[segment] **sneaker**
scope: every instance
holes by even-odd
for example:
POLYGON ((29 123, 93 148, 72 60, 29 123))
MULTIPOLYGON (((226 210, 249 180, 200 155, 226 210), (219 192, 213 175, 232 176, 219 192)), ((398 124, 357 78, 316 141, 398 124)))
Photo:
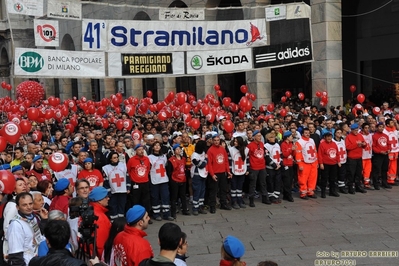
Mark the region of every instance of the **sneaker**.
POLYGON ((232 206, 233 209, 240 209, 240 206, 235 202, 232 206))
POLYGON ((246 204, 244 203, 239 203, 239 207, 242 208, 246 208, 246 204))
POLYGON ((164 220, 170 221, 174 221, 174 218, 170 216, 169 217, 165 217, 164 220))
POLYGON ((220 209, 228 210, 232 210, 232 207, 229 205, 225 204, 221 204, 220 207, 220 209))
POLYGON ((154 220, 158 221, 162 221, 162 217, 158 216, 154 218, 156 219, 154 220))
POLYGON ((207 214, 208 212, 203 208, 201 208, 197 211, 201 214, 207 214))
POLYGON ((199 215, 199 211, 197 210, 195 210, 191 213, 195 216, 198 216, 199 215))
POLYGON ((367 190, 374 190, 374 189, 370 184, 366 184, 365 186, 364 184, 364 188, 367 190))

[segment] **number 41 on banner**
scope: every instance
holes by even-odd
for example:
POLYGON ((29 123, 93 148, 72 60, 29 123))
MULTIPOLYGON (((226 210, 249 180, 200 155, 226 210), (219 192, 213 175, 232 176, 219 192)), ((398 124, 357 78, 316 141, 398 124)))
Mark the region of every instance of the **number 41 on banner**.
POLYGON ((82 19, 82 50, 103 51, 107 51, 107 24, 105 20, 100 20, 82 19))

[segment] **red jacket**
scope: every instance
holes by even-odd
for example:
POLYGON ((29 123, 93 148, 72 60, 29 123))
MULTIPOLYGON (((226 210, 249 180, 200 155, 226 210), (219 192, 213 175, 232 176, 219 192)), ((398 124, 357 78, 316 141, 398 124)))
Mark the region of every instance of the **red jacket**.
POLYGON ((147 156, 140 157, 136 155, 129 159, 129 160, 127 164, 127 171, 132 181, 136 183, 144 183, 149 182, 149 175, 150 169, 151 167, 150 162, 147 156))
POLYGON ((254 141, 247 145, 247 147, 249 150, 249 160, 250 168, 253 170, 261 170, 265 169, 266 165, 265 158, 265 150, 264 145, 262 142, 256 143, 258 142, 254 141))
POLYGON ((90 184, 90 191, 96 187, 100 185, 99 184, 104 182, 104 179, 102 173, 97 169, 93 169, 93 171, 89 171, 85 169, 84 169, 80 171, 77 177, 79 179, 86 179, 90 184))
POLYGON ((176 156, 172 156, 169 160, 169 161, 173 167, 173 172, 172 170, 171 178, 176 182, 177 182, 181 183, 186 182, 185 168, 186 164, 186 158, 184 158, 182 157, 179 161, 176 156))
POLYGON ((98 220, 93 223, 97 225, 98 225, 97 232, 96 242, 97 256, 101 257, 104 249, 104 246, 108 238, 111 227, 111 223, 109 219, 105 213, 109 210, 105 207, 96 202, 91 202, 90 205, 93 206, 94 212, 95 215, 98 216, 98 220))
POLYGON ((217 146, 213 145, 208 149, 207 153, 208 159, 208 165, 207 163, 209 173, 212 177, 214 174, 221 173, 226 173, 230 172, 229 167, 228 156, 226 150, 221 145, 217 146))
POLYGON ((372 137, 372 141, 373 143, 372 145, 373 153, 380 154, 383 152, 386 152, 390 150, 389 136, 384 133, 381 133, 377 131, 377 133, 376 131, 372 137))
POLYGON ((293 166, 294 152, 292 149, 293 145, 293 143, 291 142, 287 143, 287 141, 283 141, 280 146, 283 156, 283 165, 286 166, 293 166))
POLYGON ((55 210, 59 210, 63 212, 66 215, 68 215, 69 205, 69 199, 72 197, 64 195, 59 195, 61 196, 55 196, 53 199, 49 208, 49 211, 55 210))
POLYGON ((361 159, 362 157, 362 150, 363 148, 358 146, 357 143, 358 141, 363 142, 364 142, 364 140, 363 136, 359 133, 356 135, 355 135, 351 133, 347 135, 345 139, 345 143, 347 151, 347 157, 351 159, 361 159))
POLYGON ((25 175, 26 176, 28 177, 32 175, 35 175, 39 182, 43 180, 49 180, 52 184, 52 181, 53 183, 51 174, 47 169, 43 169, 43 172, 41 173, 38 172, 34 169, 31 170, 26 172, 25 175))
POLYGON ((331 141, 332 142, 322 141, 319 146, 318 152, 318 156, 319 164, 333 165, 337 165, 339 163, 338 148, 335 142, 331 141))
POLYGON ((143 238, 148 235, 143 231, 131 226, 125 225, 124 231, 118 233, 114 240, 113 246, 114 250, 114 257, 115 265, 132 266, 138 266, 141 261, 145 259, 153 257, 153 251, 151 246, 148 240, 143 238))

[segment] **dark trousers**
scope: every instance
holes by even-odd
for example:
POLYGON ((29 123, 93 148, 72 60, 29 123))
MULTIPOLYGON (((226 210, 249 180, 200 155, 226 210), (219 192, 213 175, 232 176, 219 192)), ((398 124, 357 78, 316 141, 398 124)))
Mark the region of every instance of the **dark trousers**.
POLYGON ((228 183, 226 173, 214 173, 217 177, 217 181, 216 181, 209 175, 208 174, 207 181, 207 188, 209 195, 209 197, 208 202, 210 207, 215 207, 216 205, 216 196, 219 188, 219 195, 220 203, 222 204, 226 204, 227 200, 227 193, 228 183))
POLYGON ((291 191, 294 178, 294 174, 293 167, 291 166, 287 166, 282 169, 282 180, 283 196, 288 197, 289 197, 292 195, 292 191, 291 191))
POLYGON ((206 178, 202 178, 202 177, 198 175, 194 175, 192 179, 193 195, 193 208, 194 212, 196 209, 197 211, 200 206, 204 205, 204 201, 206 185, 206 178))
POLYGON ((162 211, 162 217, 166 218, 170 216, 170 202, 169 187, 168 182, 164 182, 166 183, 157 184, 155 185, 151 183, 150 185, 151 191, 151 204, 153 213, 155 218, 160 216, 161 214, 161 209, 162 211))
POLYGON ((268 192, 268 197, 273 197, 277 199, 278 199, 280 195, 281 185, 281 169, 276 170, 274 169, 268 169, 266 170, 268 175, 266 179, 268 192))
POLYGON ((109 211, 108 213, 111 219, 115 219, 119 217, 124 217, 126 212, 125 211, 126 204, 127 200, 127 194, 125 193, 115 193, 111 195, 109 202, 109 211))
POLYGON ((388 155, 380 154, 373 154, 372 161, 372 170, 371 175, 373 182, 374 186, 378 184, 378 177, 381 176, 382 184, 387 184, 387 174, 389 162, 388 155))
POLYGON ((127 206, 129 210, 133 205, 139 204, 143 206, 150 215, 151 208, 150 193, 150 182, 140 183, 136 183, 132 182, 132 187, 129 196, 129 201, 128 206, 127 206))
POLYGON ((346 175, 346 162, 345 164, 341 164, 341 167, 338 168, 338 186, 339 188, 343 188, 345 187, 346 175))
POLYGON ((246 175, 233 175, 232 179, 231 180, 231 192, 230 190, 231 197, 233 202, 237 202, 237 203, 241 201, 242 197, 242 191, 244 182, 246 175), (238 201, 239 199, 240 201, 238 201))
POLYGON ((352 186, 354 185, 357 187, 359 187, 363 179, 362 176, 362 172, 363 168, 362 163, 362 159, 353 159, 347 158, 346 168, 347 174, 347 182, 348 186, 352 186))
POLYGON ((172 217, 176 217, 176 203, 179 198, 180 198, 181 204, 181 209, 183 212, 188 210, 186 198, 186 182, 177 182, 171 179, 170 182, 170 189, 171 209, 171 213, 172 217))
POLYGON ((321 172, 320 188, 325 191, 327 184, 328 181, 329 183, 330 192, 335 191, 335 186, 338 169, 339 168, 338 165, 330 165, 324 164, 324 170, 319 171, 321 172))
POLYGON ((253 197, 255 195, 255 191, 257 183, 257 180, 259 180, 260 190, 262 196, 267 196, 268 194, 267 190, 266 175, 267 177, 266 169, 259 170, 255 170, 251 169, 249 171, 249 197, 253 197))

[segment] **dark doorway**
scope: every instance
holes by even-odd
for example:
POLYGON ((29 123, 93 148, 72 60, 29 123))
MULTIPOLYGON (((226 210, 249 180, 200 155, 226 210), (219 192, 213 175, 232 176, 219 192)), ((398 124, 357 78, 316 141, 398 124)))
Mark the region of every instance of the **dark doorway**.
POLYGON ((241 93, 240 89, 241 85, 247 84, 246 83, 246 77, 245 72, 238 72, 240 73, 224 74, 219 74, 218 77, 218 84, 220 85, 220 89, 223 93, 223 97, 230 97, 232 100, 232 102, 238 103, 242 96, 245 96, 241 93))
POLYGON ((144 98, 147 97, 146 94, 147 91, 152 91, 152 95, 153 103, 159 102, 158 101, 158 95, 157 82, 157 78, 144 78, 146 79, 142 79, 143 85, 143 96, 144 98))
POLYGON ((176 80, 176 92, 185 92, 183 93, 189 92, 195 96, 197 91, 196 88, 196 77, 177 77, 176 80))

